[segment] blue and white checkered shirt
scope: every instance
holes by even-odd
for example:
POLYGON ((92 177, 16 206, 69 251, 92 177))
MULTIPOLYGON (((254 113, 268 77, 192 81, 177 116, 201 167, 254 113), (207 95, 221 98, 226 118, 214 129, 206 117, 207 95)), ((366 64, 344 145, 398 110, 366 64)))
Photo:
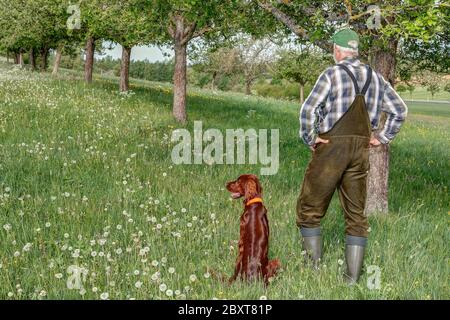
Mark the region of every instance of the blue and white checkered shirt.
MULTIPOLYGON (((300 112, 300 136, 307 145, 314 145, 317 134, 326 132, 331 129, 336 122, 341 118, 348 109, 355 98, 355 92, 354 85, 350 77, 343 68, 336 65, 326 69, 320 76, 307 99, 302 106, 300 112)), ((373 70, 372 79, 368 89, 365 95, 366 106, 371 122, 372 130, 377 130, 381 111, 387 112, 387 119, 384 127, 376 137, 381 143, 386 144, 390 142, 398 132, 407 115, 407 107, 404 102, 391 86, 381 75, 373 70)), ((352 58, 348 58, 340 61, 340 64, 344 64, 356 77, 359 87, 362 88, 367 80, 367 66, 363 64, 357 59, 352 58)))

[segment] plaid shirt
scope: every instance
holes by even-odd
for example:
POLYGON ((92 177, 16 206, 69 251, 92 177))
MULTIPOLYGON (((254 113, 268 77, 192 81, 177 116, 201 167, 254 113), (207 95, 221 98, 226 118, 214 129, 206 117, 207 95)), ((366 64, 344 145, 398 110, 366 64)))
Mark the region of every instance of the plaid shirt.
MULTIPOLYGON (((355 92, 354 85, 350 77, 343 68, 336 65, 326 69, 320 76, 307 99, 302 106, 300 112, 300 136, 307 145, 314 145, 317 134, 326 132, 331 129, 336 122, 340 119, 349 108, 355 97, 355 92)), ((390 142, 398 132, 407 115, 407 106, 389 83, 379 74, 372 70, 372 79, 365 96, 366 105, 371 123, 372 130, 377 130, 381 111, 387 112, 387 119, 384 127, 376 137, 381 143, 386 144, 390 142)), ((367 78, 367 67, 358 60, 353 58, 347 58, 339 63, 346 65, 355 76, 359 87, 362 88, 367 78)))

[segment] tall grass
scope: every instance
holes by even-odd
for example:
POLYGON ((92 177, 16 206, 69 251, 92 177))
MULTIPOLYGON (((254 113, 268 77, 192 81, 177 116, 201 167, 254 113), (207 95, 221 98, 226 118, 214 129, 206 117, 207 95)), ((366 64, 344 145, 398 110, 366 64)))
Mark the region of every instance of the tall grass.
POLYGON ((141 81, 132 83, 132 94, 118 94, 115 79, 96 79, 92 85, 85 85, 76 73, 64 74, 58 78, 11 69, 10 65, 2 64, 0 70, 0 297, 14 299, 179 299, 260 299, 444 299, 449 299, 448 229, 449 135, 449 114, 429 115, 424 107, 412 105, 407 122, 392 145, 389 194, 390 212, 386 216, 370 216, 371 231, 365 266, 375 265, 381 269, 381 288, 372 290, 366 286, 369 275, 364 273, 358 286, 348 287, 342 282, 344 223, 338 201, 335 197, 323 222, 324 244, 324 259, 319 273, 304 267, 295 220, 295 203, 310 154, 298 139, 298 104, 228 93, 219 94, 191 88, 188 99, 189 130, 195 120, 203 120, 203 128, 280 128, 280 169, 277 175, 261 177, 271 230, 270 256, 280 258, 283 270, 266 290, 260 283, 225 285, 212 276, 212 271, 231 275, 236 255, 242 202, 231 200, 223 185, 243 173, 259 173, 259 165, 172 165, 170 155, 173 144, 169 141, 172 129, 180 127, 171 117, 171 86, 141 81), (72 279, 69 266, 82 267, 87 271, 81 288, 69 289, 66 282, 72 279))

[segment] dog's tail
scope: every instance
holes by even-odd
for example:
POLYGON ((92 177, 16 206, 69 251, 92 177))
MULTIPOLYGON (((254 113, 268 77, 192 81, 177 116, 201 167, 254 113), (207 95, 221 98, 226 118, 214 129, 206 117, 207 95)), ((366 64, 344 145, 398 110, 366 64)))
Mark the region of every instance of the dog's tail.
POLYGON ((229 281, 228 277, 224 274, 221 272, 211 269, 210 268, 208 272, 211 274, 212 278, 213 278, 223 283, 228 283, 229 281))
POLYGON ((270 260, 266 268, 267 268, 266 278, 268 279, 275 276, 276 275, 278 270, 281 266, 279 259, 272 259, 274 260, 270 260))

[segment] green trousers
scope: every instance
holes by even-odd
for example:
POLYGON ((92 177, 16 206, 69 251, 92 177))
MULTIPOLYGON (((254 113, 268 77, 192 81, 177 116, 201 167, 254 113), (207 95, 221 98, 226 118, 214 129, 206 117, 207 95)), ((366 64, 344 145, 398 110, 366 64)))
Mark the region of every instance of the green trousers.
POLYGON ((366 198, 369 163, 369 144, 371 133, 370 120, 366 108, 363 94, 356 87, 357 96, 348 110, 336 123, 331 130, 323 134, 318 134, 321 138, 329 140, 328 144, 320 143, 313 152, 305 173, 300 195, 297 202, 297 226, 305 228, 315 228, 320 226, 320 222, 326 212, 335 190, 338 189, 340 201, 345 216, 346 230, 347 235, 362 237, 368 237, 368 225, 367 218, 364 213, 366 198))

